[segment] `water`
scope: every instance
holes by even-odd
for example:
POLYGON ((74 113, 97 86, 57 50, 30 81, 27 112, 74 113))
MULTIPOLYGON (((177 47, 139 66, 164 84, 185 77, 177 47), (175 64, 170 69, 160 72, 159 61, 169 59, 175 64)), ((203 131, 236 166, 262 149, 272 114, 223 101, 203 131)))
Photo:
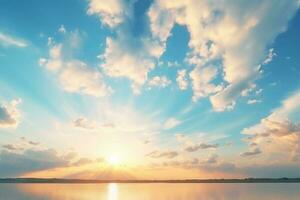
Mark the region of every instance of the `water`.
POLYGON ((0 200, 48 200, 52 199, 59 200, 300 200, 300 183, 277 183, 229 184, 193 184, 181 183, 165 184, 161 183, 141 184, 119 184, 112 183, 108 184, 0 184, 0 200))

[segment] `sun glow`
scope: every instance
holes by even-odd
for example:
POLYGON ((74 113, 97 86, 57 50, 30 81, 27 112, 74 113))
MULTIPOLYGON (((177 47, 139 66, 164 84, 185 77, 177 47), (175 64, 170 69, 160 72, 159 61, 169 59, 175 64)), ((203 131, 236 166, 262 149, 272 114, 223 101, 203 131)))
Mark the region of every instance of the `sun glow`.
POLYGON ((121 160, 119 156, 115 154, 108 156, 107 160, 108 164, 115 166, 120 164, 121 160))

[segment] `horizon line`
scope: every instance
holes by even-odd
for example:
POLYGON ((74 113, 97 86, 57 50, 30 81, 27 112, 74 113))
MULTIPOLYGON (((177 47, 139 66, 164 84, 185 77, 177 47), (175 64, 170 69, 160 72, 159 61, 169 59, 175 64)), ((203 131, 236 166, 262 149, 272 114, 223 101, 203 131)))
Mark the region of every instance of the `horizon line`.
POLYGON ((228 179, 230 178, 207 179, 80 179, 58 178, 35 178, 27 177, 25 178, 0 178, 0 183, 76 183, 80 184, 89 183, 300 183, 300 178, 289 178, 285 177, 275 178, 254 178, 250 177, 246 178, 234 178, 228 179))

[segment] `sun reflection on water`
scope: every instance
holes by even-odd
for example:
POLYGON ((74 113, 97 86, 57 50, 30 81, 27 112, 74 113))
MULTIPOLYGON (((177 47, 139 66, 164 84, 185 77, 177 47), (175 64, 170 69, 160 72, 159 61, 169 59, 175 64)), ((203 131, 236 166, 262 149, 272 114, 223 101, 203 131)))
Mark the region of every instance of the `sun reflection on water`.
POLYGON ((109 185, 108 183, 107 192, 107 200, 118 200, 118 185, 115 183, 110 183, 109 185))

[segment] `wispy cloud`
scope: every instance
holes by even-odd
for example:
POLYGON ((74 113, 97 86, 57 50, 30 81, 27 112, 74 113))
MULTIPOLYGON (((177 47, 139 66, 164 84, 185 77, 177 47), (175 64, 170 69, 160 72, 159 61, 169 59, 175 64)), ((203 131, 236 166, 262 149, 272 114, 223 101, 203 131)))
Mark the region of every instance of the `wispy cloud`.
POLYGON ((174 151, 153 151, 146 155, 147 157, 156 158, 166 158, 171 159, 178 156, 178 152, 174 151))
POLYGON ((218 148, 219 145, 217 144, 212 144, 200 143, 202 144, 197 144, 188 146, 184 149, 188 152, 194 152, 200 149, 214 149, 218 148))
POLYGON ((164 122, 163 127, 165 129, 170 129, 175 127, 181 124, 183 122, 175 118, 170 118, 168 119, 164 122))
POLYGON ((28 46, 28 44, 23 40, 0 32, 0 45, 7 46, 13 46, 23 48, 28 46))

